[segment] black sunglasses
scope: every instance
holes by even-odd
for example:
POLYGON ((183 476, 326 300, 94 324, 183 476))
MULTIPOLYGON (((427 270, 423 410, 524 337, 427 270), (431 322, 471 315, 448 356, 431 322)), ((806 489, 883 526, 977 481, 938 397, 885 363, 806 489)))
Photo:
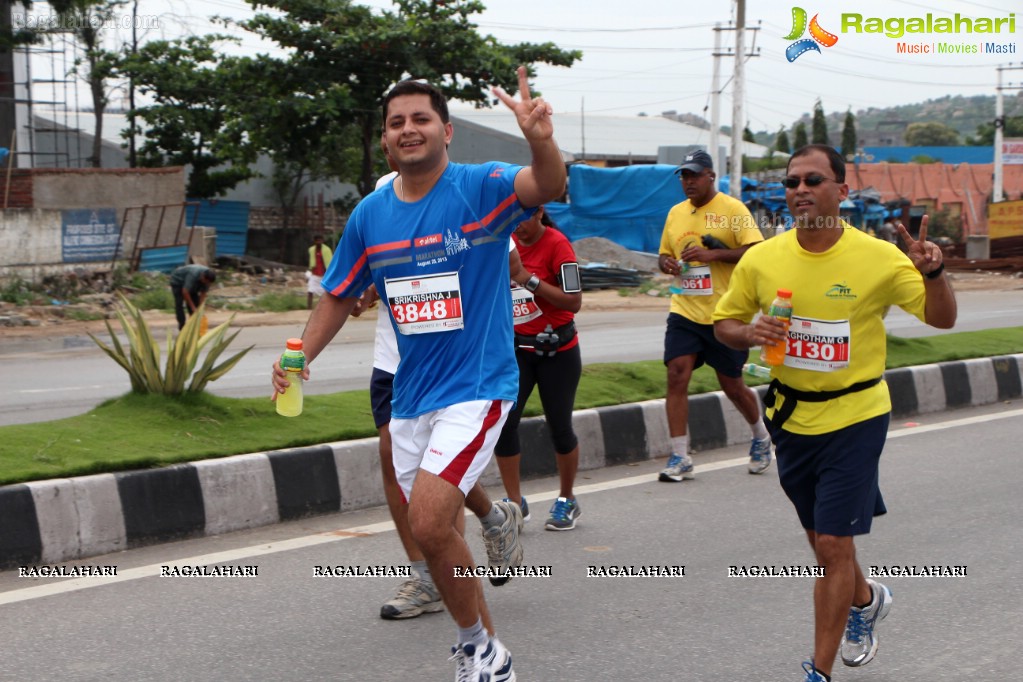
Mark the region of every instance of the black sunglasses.
POLYGON ((797 189, 802 181, 808 187, 817 187, 825 181, 838 182, 818 174, 812 174, 803 178, 796 176, 786 176, 782 181, 783 186, 788 189, 797 189))

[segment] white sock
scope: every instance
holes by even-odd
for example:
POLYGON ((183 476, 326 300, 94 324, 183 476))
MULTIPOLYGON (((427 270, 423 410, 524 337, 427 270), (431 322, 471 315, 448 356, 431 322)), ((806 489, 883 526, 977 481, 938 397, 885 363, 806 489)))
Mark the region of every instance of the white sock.
POLYGON ((493 503, 489 512, 480 518, 481 523, 485 529, 501 526, 505 522, 506 517, 502 509, 493 503))
POLYGON ((673 453, 684 457, 688 455, 688 435, 682 435, 684 436, 671 437, 670 440, 673 453))
POLYGON ((458 627, 458 640, 461 645, 472 644, 478 649, 485 647, 489 639, 489 635, 483 626, 481 618, 472 626, 467 628, 458 627))
POLYGON ((763 421, 758 419, 754 424, 750 424, 753 436, 756 440, 763 440, 769 438, 769 433, 763 421))
POLYGON ((425 560, 415 561, 411 562, 412 570, 419 576, 422 581, 429 583, 433 582, 430 570, 425 560))

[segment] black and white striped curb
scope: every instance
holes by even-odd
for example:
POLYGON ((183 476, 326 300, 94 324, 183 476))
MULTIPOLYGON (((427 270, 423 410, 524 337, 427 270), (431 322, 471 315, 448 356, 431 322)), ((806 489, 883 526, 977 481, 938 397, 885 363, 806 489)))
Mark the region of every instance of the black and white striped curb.
MULTIPOLYGON (((226 457, 149 470, 48 480, 0 487, 0 568, 72 560, 180 538, 224 533, 319 514, 384 505, 377 438, 372 438, 278 451, 226 457)), ((889 370, 886 374, 896 418, 1023 398, 1023 354, 889 370)), ((664 399, 574 412, 574 423, 580 442, 580 471, 666 456, 670 449, 664 399)), ((690 444, 699 451, 745 442, 750 438, 748 426, 721 391, 691 397, 689 417, 690 444)), ((543 417, 521 422, 522 474, 524 478, 556 474, 555 458, 543 417)), ((493 462, 481 481, 488 486, 501 483, 493 462)))

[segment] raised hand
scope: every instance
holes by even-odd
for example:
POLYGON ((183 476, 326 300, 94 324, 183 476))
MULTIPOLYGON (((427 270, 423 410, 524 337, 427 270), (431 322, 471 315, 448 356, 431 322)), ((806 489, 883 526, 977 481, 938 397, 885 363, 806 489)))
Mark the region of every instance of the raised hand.
POLYGON ((526 139, 531 142, 537 142, 553 138, 552 107, 541 98, 531 98, 525 67, 520 65, 517 71, 519 79, 519 94, 520 100, 517 101, 501 88, 496 86, 492 89, 494 94, 509 108, 515 113, 521 130, 526 139))
POLYGON ((943 257, 941 249, 937 244, 927 241, 927 229, 929 218, 928 214, 922 217, 919 233, 919 240, 914 240, 909 232, 901 222, 896 223, 896 228, 907 246, 907 254, 917 269, 925 275, 936 270, 941 266, 943 257))

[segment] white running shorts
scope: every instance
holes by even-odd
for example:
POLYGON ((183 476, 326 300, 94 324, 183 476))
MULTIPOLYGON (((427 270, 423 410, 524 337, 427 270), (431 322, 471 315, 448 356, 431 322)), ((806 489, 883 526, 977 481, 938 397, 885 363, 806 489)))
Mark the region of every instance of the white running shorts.
POLYGON ((392 456, 395 472, 406 503, 410 497, 416 475, 420 469, 436 475, 457 487, 466 495, 478 480, 491 460, 496 443, 514 402, 505 400, 498 401, 483 400, 455 404, 411 419, 392 418, 389 426, 392 442, 392 456))

